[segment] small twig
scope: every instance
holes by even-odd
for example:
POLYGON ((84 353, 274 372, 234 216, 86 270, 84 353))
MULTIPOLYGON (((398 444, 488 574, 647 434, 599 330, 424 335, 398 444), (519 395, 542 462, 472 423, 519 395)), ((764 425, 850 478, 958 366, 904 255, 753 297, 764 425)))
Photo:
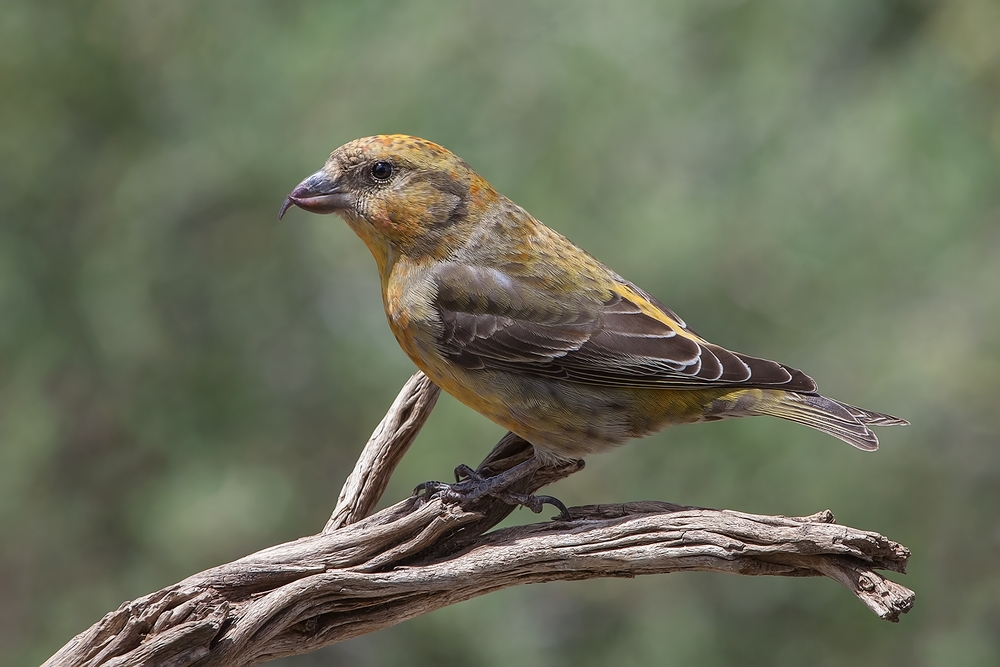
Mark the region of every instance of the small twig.
MULTIPOLYGON (((509 586, 558 580, 617 577, 695 570, 753 575, 826 576, 847 587, 880 617, 894 622, 913 605, 913 592, 881 576, 875 570, 904 572, 909 550, 878 534, 835 524, 829 510, 801 518, 765 516, 655 502, 571 507, 572 521, 549 521, 486 533, 513 509, 496 499, 484 498, 465 508, 408 498, 371 516, 365 516, 378 501, 391 473, 432 408, 438 389, 419 374, 411 378, 372 437, 347 483, 327 528, 319 534, 269 548, 125 604, 68 643, 45 664, 50 666, 149 665, 220 667, 257 664, 274 658, 302 653, 398 623, 429 611, 509 586)), ((490 477, 532 456, 531 446, 508 433, 476 471, 490 477)), ((528 494, 583 467, 580 462, 541 469, 514 489, 528 494)))
POLYGON ((422 373, 417 371, 403 386, 389 410, 371 436, 343 487, 336 506, 323 531, 327 533, 357 521, 369 514, 382 496, 393 472, 409 448, 436 404, 441 390, 422 373))

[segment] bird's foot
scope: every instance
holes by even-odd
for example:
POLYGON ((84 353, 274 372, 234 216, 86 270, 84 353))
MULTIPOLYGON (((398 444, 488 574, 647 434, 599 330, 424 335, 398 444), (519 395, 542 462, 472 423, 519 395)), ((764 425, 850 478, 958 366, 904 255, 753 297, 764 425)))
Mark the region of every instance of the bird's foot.
POLYGON ((414 490, 414 495, 426 499, 433 497, 439 497, 444 501, 464 506, 489 496, 510 505, 526 507, 534 513, 540 513, 544 505, 549 504, 558 509, 562 520, 570 520, 570 515, 566 505, 553 496, 518 493, 510 490, 510 486, 537 470, 541 465, 535 457, 493 477, 484 477, 465 464, 459 465, 455 470, 456 483, 450 484, 434 481, 430 481, 419 484, 414 490))

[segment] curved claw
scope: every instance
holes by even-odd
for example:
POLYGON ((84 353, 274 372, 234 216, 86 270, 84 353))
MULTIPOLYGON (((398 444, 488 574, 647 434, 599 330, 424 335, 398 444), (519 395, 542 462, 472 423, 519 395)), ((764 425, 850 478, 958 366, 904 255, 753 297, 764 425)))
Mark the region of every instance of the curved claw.
POLYGON ((558 509, 560 513, 555 519, 570 521, 571 517, 569 510, 562 501, 552 496, 546 495, 538 495, 520 494, 508 492, 502 492, 495 495, 505 502, 512 505, 520 505, 525 507, 536 514, 540 513, 546 504, 550 505, 558 509))
MULTIPOLYGON (((548 504, 558 509, 561 514, 557 517, 559 520, 570 521, 572 518, 570 512, 564 503, 553 496, 546 495, 534 496, 534 497, 539 500, 541 505, 548 504)), ((541 511, 541 506, 539 509, 537 513, 541 511)))

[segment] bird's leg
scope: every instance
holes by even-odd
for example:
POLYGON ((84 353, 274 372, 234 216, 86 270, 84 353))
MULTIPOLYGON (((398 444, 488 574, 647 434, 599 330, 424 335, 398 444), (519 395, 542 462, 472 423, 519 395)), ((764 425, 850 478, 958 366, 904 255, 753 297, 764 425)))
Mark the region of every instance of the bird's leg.
POLYGON ((483 477, 467 465, 461 464, 455 468, 456 479, 460 485, 462 476, 466 482, 475 483, 473 493, 478 493, 478 497, 489 495, 511 505, 520 505, 528 508, 534 513, 540 513, 546 503, 559 509, 562 520, 570 520, 569 511, 563 503, 554 496, 525 494, 510 491, 509 487, 514 483, 526 477, 540 468, 542 464, 537 457, 533 457, 494 477, 483 477))
POLYGON ((491 496, 511 505, 521 505, 538 514, 546 503, 559 509, 562 520, 569 520, 570 516, 567 508, 562 502, 552 496, 517 493, 509 490, 513 484, 537 471, 543 464, 535 456, 497 475, 490 477, 484 477, 463 463, 455 468, 456 483, 452 484, 430 481, 419 484, 414 491, 414 495, 420 495, 422 491, 426 499, 436 495, 445 500, 464 505, 478 500, 486 496, 491 496))

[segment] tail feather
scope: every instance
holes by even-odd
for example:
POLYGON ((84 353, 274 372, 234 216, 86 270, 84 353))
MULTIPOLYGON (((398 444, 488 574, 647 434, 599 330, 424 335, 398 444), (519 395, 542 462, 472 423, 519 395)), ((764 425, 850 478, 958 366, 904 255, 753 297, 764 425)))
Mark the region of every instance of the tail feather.
POLYGON ((855 418, 866 424, 881 426, 904 426, 909 425, 909 421, 889 415, 867 410, 828 399, 824 397, 818 397, 832 402, 837 403, 850 411, 855 418))
POLYGON ((754 406, 756 412, 781 418, 802 424, 827 433, 865 451, 875 451, 878 447, 878 438, 868 426, 908 425, 906 420, 856 407, 816 394, 801 394, 793 392, 775 392, 767 398, 776 400, 763 400, 754 406))

